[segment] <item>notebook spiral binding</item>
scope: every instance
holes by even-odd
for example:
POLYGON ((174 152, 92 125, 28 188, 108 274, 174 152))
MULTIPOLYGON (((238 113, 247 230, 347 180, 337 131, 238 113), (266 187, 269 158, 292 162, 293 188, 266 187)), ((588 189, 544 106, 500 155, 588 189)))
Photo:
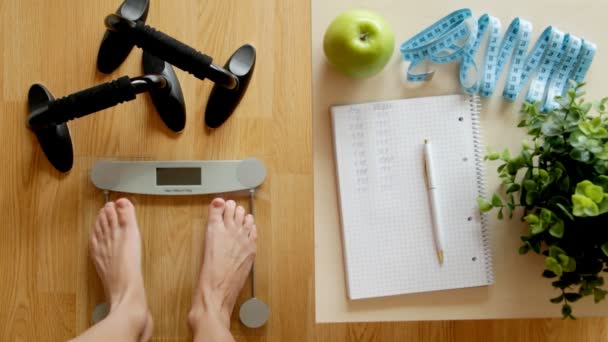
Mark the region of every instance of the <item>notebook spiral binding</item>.
MULTIPOLYGON (((478 193, 480 197, 484 197, 486 193, 485 173, 485 169, 483 157, 483 140, 481 132, 481 128, 480 115, 482 106, 478 95, 469 95, 469 103, 472 123, 474 150, 475 167, 477 183, 478 193)), ((488 231, 488 219, 486 213, 480 213, 481 230, 483 245, 484 263, 485 261, 487 279, 488 283, 494 283, 494 274, 490 265, 492 265, 492 255, 490 247, 491 242, 488 231)))

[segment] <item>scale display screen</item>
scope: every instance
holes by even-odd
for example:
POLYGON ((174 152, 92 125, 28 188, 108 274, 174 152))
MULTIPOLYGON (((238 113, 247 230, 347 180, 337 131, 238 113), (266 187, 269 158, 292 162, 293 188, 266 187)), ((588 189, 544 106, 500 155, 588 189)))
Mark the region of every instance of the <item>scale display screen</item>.
POLYGON ((161 186, 177 186, 198 185, 202 185, 202 173, 200 167, 181 167, 179 168, 156 168, 156 185, 161 186))

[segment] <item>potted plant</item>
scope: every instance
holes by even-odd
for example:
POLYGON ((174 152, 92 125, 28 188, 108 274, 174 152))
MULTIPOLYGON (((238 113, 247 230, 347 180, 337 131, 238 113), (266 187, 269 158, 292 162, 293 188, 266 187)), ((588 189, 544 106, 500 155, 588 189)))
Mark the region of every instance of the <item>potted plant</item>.
POLYGON ((604 279, 600 274, 608 269, 608 186, 608 96, 594 105, 583 100, 582 84, 573 84, 565 96, 557 98, 558 108, 548 112, 539 111, 539 104, 525 103, 522 109, 522 119, 517 126, 527 129, 530 140, 523 140, 521 151, 512 155, 507 148, 501 153, 488 150, 485 160, 500 160, 497 171, 502 183, 500 194, 494 193, 490 199, 479 198, 478 202, 481 212, 496 210, 499 220, 506 214, 510 219, 516 211, 523 210, 522 219, 527 222, 527 232, 521 236, 522 243, 518 254, 525 254, 531 251, 545 256, 545 269, 542 276, 552 280, 552 286, 560 290, 562 294, 549 300, 554 303, 562 303, 562 317, 574 319, 571 304, 586 296, 593 296, 596 303, 604 299, 608 291, 603 289, 604 279))

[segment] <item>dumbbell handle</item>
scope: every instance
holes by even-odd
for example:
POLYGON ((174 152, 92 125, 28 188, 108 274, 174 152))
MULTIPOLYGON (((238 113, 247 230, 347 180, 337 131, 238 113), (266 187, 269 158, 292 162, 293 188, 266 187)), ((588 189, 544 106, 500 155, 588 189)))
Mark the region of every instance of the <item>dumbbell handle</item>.
POLYGON ((133 44, 141 48, 145 51, 185 71, 202 80, 207 78, 229 89, 237 88, 238 80, 234 75, 223 68, 213 64, 211 57, 200 52, 168 35, 153 28, 140 21, 133 21, 115 14, 112 14, 106 17, 105 23, 107 28, 112 31, 121 33, 133 44))
POLYGON ((159 88, 166 86, 166 80, 161 77, 152 75, 130 79, 128 76, 124 76, 110 82, 98 85, 52 101, 34 110, 28 120, 29 127, 39 127, 53 124, 56 125, 99 111, 136 98, 136 94, 146 91, 154 87, 159 88))

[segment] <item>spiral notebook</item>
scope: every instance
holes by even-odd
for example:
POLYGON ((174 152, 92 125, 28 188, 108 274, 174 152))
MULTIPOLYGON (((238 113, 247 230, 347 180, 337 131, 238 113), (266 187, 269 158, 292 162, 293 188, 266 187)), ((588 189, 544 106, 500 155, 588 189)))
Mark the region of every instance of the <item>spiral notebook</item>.
POLYGON ((479 116, 480 106, 478 97, 466 95, 441 96, 336 106, 331 107, 345 268, 349 299, 357 299, 488 285, 493 283, 494 276, 486 220, 477 207, 476 198, 485 193, 479 116), (439 264, 434 246, 431 211, 425 175, 423 149, 424 139, 430 139, 433 145, 435 175, 442 214, 439 218, 445 257, 443 265, 439 264))

